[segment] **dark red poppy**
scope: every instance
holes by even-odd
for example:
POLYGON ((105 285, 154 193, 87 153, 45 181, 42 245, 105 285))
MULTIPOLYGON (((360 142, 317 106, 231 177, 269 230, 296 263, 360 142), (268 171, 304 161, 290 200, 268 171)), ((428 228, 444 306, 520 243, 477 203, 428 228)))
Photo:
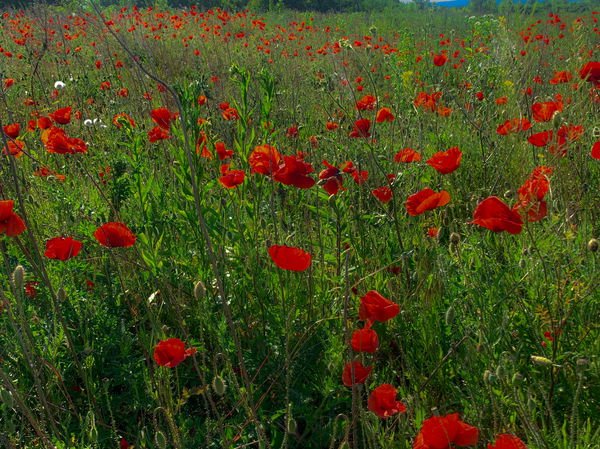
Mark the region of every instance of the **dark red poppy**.
POLYGON ((600 160, 600 141, 596 141, 593 146, 590 154, 593 159, 595 159, 600 160))
POLYGON ((289 127, 286 132, 286 136, 290 138, 298 138, 299 136, 299 130, 298 126, 291 126, 293 127, 289 127))
POLYGON ((11 137, 9 138, 15 139, 19 136, 20 130, 20 124, 18 123, 13 123, 15 124, 11 124, 3 126, 3 130, 6 136, 11 137))
POLYGON ((150 143, 156 142, 160 140, 164 140, 170 137, 168 131, 158 126, 157 126, 153 128, 148 132, 149 140, 150 143))
POLYGON ((395 118, 395 117, 391 112, 390 108, 384 107, 378 110, 376 117, 376 122, 379 123, 388 122, 392 122, 395 118))
POLYGON ((585 80, 594 84, 597 86, 600 86, 600 61, 590 61, 583 66, 580 70, 579 74, 581 79, 585 80))
POLYGON ((382 384, 371 392, 368 399, 368 409, 381 418, 387 418, 396 414, 406 412, 406 406, 401 402, 396 400, 397 391, 391 384, 382 384))
POLYGON ((185 343, 177 338, 171 338, 163 341, 159 341, 154 350, 154 359, 158 365, 173 368, 177 366, 184 360, 196 352, 196 348, 191 348, 185 349, 185 343))
POLYGON ((377 333, 372 329, 371 330, 370 326, 368 322, 367 325, 362 329, 355 330, 351 338, 351 346, 354 351, 359 352, 367 352, 372 353, 376 352, 379 346, 379 342, 377 333))
POLYGON ((532 135, 528 138, 528 142, 537 147, 543 147, 549 144, 552 140, 553 135, 553 131, 546 131, 538 133, 532 135))
POLYGON ((477 428, 459 420, 457 412, 446 416, 433 416, 424 421, 421 429, 415 440, 413 449, 450 449, 454 446, 462 447, 473 446, 478 442, 478 430, 477 428))
POLYGON ((359 119, 354 123, 352 132, 349 135, 349 137, 356 138, 360 138, 362 137, 367 138, 371 136, 370 132, 370 128, 371 124, 370 120, 363 118, 364 119, 359 119))
POLYGON ((245 172, 242 170, 229 170, 230 164, 225 164, 220 167, 220 170, 222 175, 219 179, 220 184, 226 188, 231 189, 235 188, 243 183, 245 179, 245 172))
POLYGON ((399 151, 394 157, 394 161, 398 163, 402 162, 405 163, 417 162, 421 160, 421 154, 417 152, 410 148, 406 148, 399 151))
POLYGON ((55 123, 63 125, 70 123, 72 108, 70 107, 64 107, 66 108, 62 108, 58 109, 52 113, 49 113, 49 115, 55 123))
POLYGON ((119 449, 128 449, 134 446, 130 445, 125 438, 121 438, 120 441, 119 445, 119 449))
POLYGON ((314 186, 315 180, 307 175, 313 172, 314 168, 308 163, 303 162, 300 158, 291 156, 284 156, 284 162, 274 174, 273 179, 278 182, 280 182, 285 185, 291 185, 299 188, 306 189, 314 186))
POLYGON ((563 107, 561 102, 543 102, 541 103, 534 103, 532 106, 532 112, 534 120, 538 122, 545 122, 549 121, 553 118, 555 113, 562 111, 563 107))
POLYGON ((40 284, 36 281, 30 281, 25 284, 25 294, 27 298, 32 299, 36 297, 38 293, 38 291, 36 287, 40 284))
POLYGON ((61 237, 56 237, 46 241, 46 250, 43 256, 53 259, 65 261, 78 255, 83 243, 70 237, 65 238, 61 237))
POLYGON ((482 201, 477 207, 474 214, 474 219, 471 223, 487 228, 495 232, 500 232, 505 231, 514 234, 519 234, 522 229, 522 220, 520 215, 511 209, 497 197, 493 196, 482 201))
POLYGON ((436 193, 431 189, 424 189, 417 193, 409 196, 406 202, 406 208, 408 213, 413 216, 416 216, 425 212, 445 205, 450 202, 450 196, 448 192, 444 190, 436 193))
POLYGON ((251 165, 251 173, 259 173, 265 175, 270 175, 277 171, 282 159, 281 155, 277 149, 267 144, 266 144, 255 147, 247 162, 251 165))
POLYGON ((345 365, 342 375, 342 380, 344 385, 351 388, 353 384, 352 379, 352 364, 354 369, 354 384, 363 384, 372 371, 372 366, 367 367, 363 366, 361 362, 355 360, 353 363, 349 362, 345 365))
POLYGON ((136 241, 136 238, 133 232, 124 224, 120 222, 108 222, 100 227, 94 232, 94 236, 100 245, 107 247, 130 247, 134 245, 136 241))
POLYGON ((384 297, 381 294, 374 290, 369 290, 364 296, 360 297, 359 318, 362 320, 386 322, 399 314, 400 309, 399 305, 384 297))
POLYGON ((293 247, 282 245, 273 245, 268 248, 269 255, 277 267, 291 271, 305 271, 310 267, 312 260, 311 253, 303 251, 301 248, 293 247))
POLYGON ((435 169, 442 174, 447 174, 451 173, 456 170, 459 166, 461 162, 462 157, 462 153, 458 147, 452 147, 445 151, 436 153, 428 160, 425 162, 429 165, 435 169))
POLYGON ((380 201, 380 202, 385 203, 389 202, 391 199, 393 194, 392 189, 388 186, 382 186, 384 187, 377 188, 373 190, 372 191, 372 195, 380 201))
POLYGON ((434 55, 433 60, 434 65, 437 66, 442 66, 447 62, 448 58, 446 54, 445 53, 441 53, 441 54, 434 55))
POLYGON ((344 190, 342 176, 340 169, 330 164, 327 160, 323 160, 323 163, 327 168, 321 171, 319 175, 320 180, 325 181, 322 185, 329 195, 333 195, 337 194, 340 189, 344 190))
POLYGON ((0 235, 5 234, 12 237, 21 234, 26 228, 24 222, 19 215, 16 214, 13 210, 14 204, 14 200, 2 200, 0 203, 0 235))
POLYGON ((153 122, 159 127, 166 131, 170 130, 171 122, 171 113, 165 106, 160 108, 156 108, 151 111, 151 117, 153 122))
POLYGON ((488 442, 488 449, 528 449, 524 442, 521 439, 514 435, 508 434, 500 434, 497 438, 494 444, 488 442))

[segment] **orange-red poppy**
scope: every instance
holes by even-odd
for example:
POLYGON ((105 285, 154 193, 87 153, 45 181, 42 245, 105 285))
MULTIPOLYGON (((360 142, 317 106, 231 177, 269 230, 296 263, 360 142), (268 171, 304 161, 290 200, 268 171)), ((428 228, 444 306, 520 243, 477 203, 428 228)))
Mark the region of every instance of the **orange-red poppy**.
POLYGON ((505 231, 514 234, 519 234, 522 229, 522 221, 521 216, 510 208, 497 197, 493 196, 482 201, 477 207, 474 213, 474 219, 471 223, 487 228, 495 232, 500 232, 505 231))
POLYGON ((396 400, 397 391, 391 384, 382 384, 371 392, 368 399, 368 409, 381 418, 387 418, 396 414, 406 412, 406 406, 401 402, 396 400))

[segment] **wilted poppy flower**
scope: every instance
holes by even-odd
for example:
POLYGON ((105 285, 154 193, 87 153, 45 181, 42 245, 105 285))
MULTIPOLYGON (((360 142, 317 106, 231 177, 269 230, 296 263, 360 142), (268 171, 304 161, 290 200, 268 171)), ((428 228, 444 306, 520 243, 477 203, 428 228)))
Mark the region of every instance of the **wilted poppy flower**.
POLYGON ((149 140, 151 143, 166 139, 170 137, 168 131, 158 126, 157 126, 153 128, 148 132, 149 140))
POLYGON ((450 202, 450 196, 448 192, 444 190, 436 193, 431 189, 424 189, 417 193, 409 196, 406 203, 406 208, 408 213, 413 216, 416 216, 425 212, 445 205, 450 202))
POLYGON ((472 446, 478 443, 478 430, 477 428, 459 420, 457 412, 446 416, 433 416, 424 421, 421 429, 414 442, 413 449, 450 449, 454 446, 463 447, 472 446))
POLYGON ((600 86, 600 61, 590 61, 583 66, 580 70, 580 78, 596 85, 596 86, 600 86))
POLYGON ((66 124, 70 123, 70 121, 72 109, 71 107, 67 107, 59 109, 58 109, 52 113, 49 113, 49 115, 55 123, 63 125, 66 124))
POLYGON ((312 261, 311 253, 304 251, 300 248, 281 245, 273 245, 268 248, 269 255, 277 267, 291 271, 304 271, 308 269, 312 261))
POLYGON ((124 125, 128 125, 133 128, 135 127, 135 123, 131 117, 126 113, 119 113, 114 116, 112 122, 117 128, 121 129, 124 125))
POLYGON ((154 352, 154 359, 158 365, 173 368, 177 366, 184 360, 196 352, 196 348, 191 348, 185 349, 185 343, 177 338, 173 338, 161 341, 156 346, 154 352))
POLYGON ((136 241, 136 238, 132 231, 124 224, 120 222, 110 222, 101 226, 94 232, 94 236, 100 245, 107 247, 130 247, 134 245, 136 241))
POLYGON ((374 290, 369 290, 364 296, 360 297, 359 318, 362 320, 385 322, 397 316, 400 310, 399 305, 384 297, 381 294, 374 290))
POLYGON ((372 191, 372 195, 380 201, 380 202, 385 203, 389 202, 391 199, 393 194, 392 189, 388 186, 382 186, 384 187, 377 188, 373 190, 372 191))
POLYGON ((376 117, 376 122, 379 123, 388 122, 392 122, 395 118, 395 117, 391 112, 390 108, 385 107, 378 110, 376 117))
POLYGON ((595 159, 600 160, 600 141, 596 141, 593 146, 590 154, 593 159, 595 159))
POLYGON ((267 144, 266 144, 255 147, 247 162, 251 165, 251 173, 259 173, 265 175, 270 175, 278 169, 282 159, 281 155, 277 149, 267 144))
POLYGON ((372 371, 372 366, 367 367, 363 366, 361 362, 356 360, 353 362, 348 362, 345 366, 342 375, 342 380, 344 385, 351 388, 353 384, 363 384, 372 371), (352 382, 352 364, 354 369, 354 382, 352 382))
POLYGON ((308 163, 306 163, 297 157, 289 156, 284 156, 284 162, 274 174, 273 179, 278 182, 280 182, 285 185, 291 185, 298 188, 307 189, 315 185, 315 180, 307 175, 313 172, 314 168, 308 163))
POLYGON ((78 255, 83 243, 70 237, 65 238, 61 237, 57 237, 51 239, 46 242, 46 250, 43 256, 53 259, 65 261, 78 255))
POLYGON ((160 108, 156 108, 151 111, 151 117, 153 122, 161 128, 168 131, 170 129, 171 121, 171 112, 166 108, 162 107, 160 108))
POLYGON ((222 175, 219 179, 219 181, 225 188, 232 189, 243 183, 245 179, 245 172, 242 170, 229 170, 230 164, 225 164, 220 167, 220 170, 222 175))
POLYGON ((451 173, 456 170, 459 166, 461 162, 462 157, 462 153, 458 147, 452 147, 445 151, 436 153, 428 160, 425 162, 429 165, 435 169, 441 174, 447 174, 451 173))
POLYGON ((406 406, 401 402, 396 400, 397 391, 391 384, 382 384, 371 392, 368 399, 368 409, 381 418, 387 418, 396 414, 406 412, 406 406))
POLYGON ((16 236, 22 233, 26 228, 24 222, 19 215, 16 214, 13 210, 14 204, 14 200, 2 200, 0 203, 0 235, 5 234, 8 236, 16 236))
POLYGON ((357 138, 363 137, 366 138, 370 137, 370 129, 371 123, 369 119, 363 119, 359 119, 354 123, 352 132, 351 132, 348 137, 357 138))
POLYGON ((435 92, 428 94, 424 92, 420 92, 412 103, 417 107, 420 107, 429 112, 435 112, 437 106, 437 102, 441 96, 441 92, 435 92))
POLYGON ((421 160, 421 156, 422 155, 410 148, 406 148, 399 151, 394 157, 394 161, 398 163, 402 162, 404 163, 417 162, 421 160))
POLYGON ((532 106, 532 112, 534 120, 538 122, 545 122, 549 121, 553 118, 555 113, 560 112, 563 110, 562 102, 543 102, 541 103, 534 103, 532 106))
POLYGON ((527 449, 527 447, 520 438, 514 435, 510 434, 500 434, 497 438, 494 444, 488 442, 488 449, 527 449))
POLYGON ((471 223, 487 228, 495 232, 500 232, 505 231, 514 234, 519 234, 522 229, 522 220, 519 214, 511 209, 497 197, 493 196, 482 201, 477 207, 474 214, 474 219, 471 223))
POLYGON ((368 322, 364 329, 355 330, 351 338, 351 346, 354 351, 359 352, 367 352, 372 353, 376 352, 379 346, 379 342, 377 333, 372 329, 371 330, 370 326, 368 322))
POLYGON ((20 130, 20 124, 18 123, 13 123, 15 124, 11 124, 3 126, 3 130, 6 136, 11 137, 9 138, 15 139, 19 136, 20 130))

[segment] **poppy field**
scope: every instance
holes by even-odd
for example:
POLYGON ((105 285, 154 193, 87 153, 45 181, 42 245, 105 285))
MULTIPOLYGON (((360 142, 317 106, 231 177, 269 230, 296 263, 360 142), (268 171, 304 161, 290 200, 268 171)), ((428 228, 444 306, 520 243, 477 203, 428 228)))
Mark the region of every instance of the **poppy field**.
POLYGON ((373 13, 312 13, 281 10, 264 13, 149 7, 95 8, 94 4, 5 10, 0 20, 0 255, 0 446, 10 448, 95 448, 600 449, 600 253, 600 12, 548 12, 525 8, 504 16, 400 7, 373 13))

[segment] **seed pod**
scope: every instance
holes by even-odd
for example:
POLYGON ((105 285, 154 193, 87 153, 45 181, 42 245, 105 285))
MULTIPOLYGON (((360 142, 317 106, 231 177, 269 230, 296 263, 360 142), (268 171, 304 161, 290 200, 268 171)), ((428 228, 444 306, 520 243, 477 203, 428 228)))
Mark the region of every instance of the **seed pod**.
POLYGON ((519 385, 523 383, 524 381, 524 376, 517 372, 518 373, 514 373, 511 380, 514 385, 519 385))
POLYGON ((205 295, 207 290, 203 282, 199 281, 195 284, 193 294, 194 292, 194 298, 198 301, 200 301, 205 295))
POLYGON ((552 366, 552 362, 550 359, 540 356, 531 355, 531 360, 533 364, 540 366, 552 366))
POLYGON ((525 259, 520 259, 519 262, 519 266, 521 269, 525 269, 526 267, 526 263, 525 259))
POLYGON ((298 426, 296 420, 292 417, 290 417, 288 421, 286 430, 288 434, 296 434, 298 426))
POLYGON ((222 396, 223 396, 226 391, 227 386, 226 385, 224 380, 220 375, 216 375, 213 379, 212 385, 213 389, 217 395, 222 396))
POLYGON ((499 364, 496 369, 495 372, 495 376, 498 378, 504 377, 505 371, 502 365, 499 364))
POLYGON ((24 268, 20 265, 18 265, 15 269, 12 276, 13 280, 13 285, 16 291, 20 293, 23 289, 24 282, 25 272, 24 268))
POLYGON ((445 321, 447 325, 451 325, 453 323, 455 315, 455 310, 453 306, 450 306, 447 310, 445 316, 445 321))
POLYGON ((457 232, 452 232, 450 235, 450 243, 453 245, 458 245, 460 242, 460 238, 461 240, 460 234, 456 233, 457 232))
POLYGON ((593 238, 588 242, 587 247, 590 252, 597 252, 599 247, 599 243, 597 239, 593 238))
POLYGON ((157 430, 155 434, 155 439, 154 437, 155 443, 159 449, 166 449, 167 447, 167 440, 165 435, 161 430, 157 430))
POLYGON ((485 383, 489 383, 489 379, 491 374, 492 374, 490 370, 485 370, 483 374, 483 380, 485 383))
POLYGON ((57 292, 57 296, 58 302, 64 302, 66 299, 66 293, 62 287, 60 288, 59 288, 57 292))

